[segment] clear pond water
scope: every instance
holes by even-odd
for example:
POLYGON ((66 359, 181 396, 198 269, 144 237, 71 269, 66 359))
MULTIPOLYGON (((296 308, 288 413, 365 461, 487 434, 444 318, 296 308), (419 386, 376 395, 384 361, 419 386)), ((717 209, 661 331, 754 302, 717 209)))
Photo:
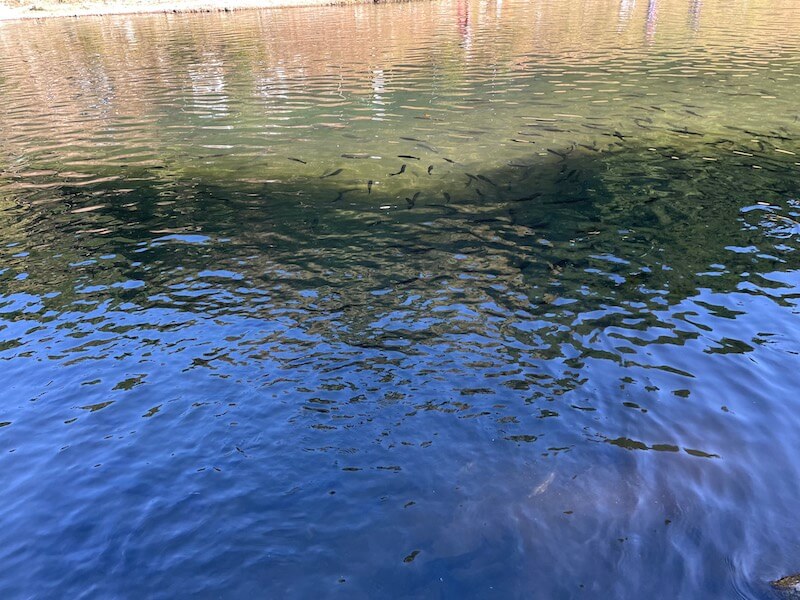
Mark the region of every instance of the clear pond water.
POLYGON ((2 598, 281 597, 772 598, 768 581, 800 570, 800 245, 800 10, 793 0, 617 0, 446 1, 225 14, 129 16, 1 24, 0 29, 0 550, 2 598))

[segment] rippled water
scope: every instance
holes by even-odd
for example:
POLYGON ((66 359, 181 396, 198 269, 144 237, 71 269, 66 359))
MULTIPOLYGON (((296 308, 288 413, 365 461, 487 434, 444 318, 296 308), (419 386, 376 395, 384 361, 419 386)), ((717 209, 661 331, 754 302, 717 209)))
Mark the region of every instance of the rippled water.
POLYGON ((0 28, 0 433, 2 597, 443 597, 770 598, 769 580, 800 570, 800 393, 800 178, 800 11, 792 0, 627 0, 443 1, 406 4, 207 15, 161 15, 3 24, 0 28))

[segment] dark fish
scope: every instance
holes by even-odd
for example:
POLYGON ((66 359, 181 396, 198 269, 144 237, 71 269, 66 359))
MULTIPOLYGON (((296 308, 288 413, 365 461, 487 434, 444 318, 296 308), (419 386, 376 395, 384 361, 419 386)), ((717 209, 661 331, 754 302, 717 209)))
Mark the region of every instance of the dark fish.
POLYGON ((430 252, 435 249, 431 247, 419 246, 401 246, 400 249, 406 253, 415 254, 422 254, 430 252))
POLYGON ((446 157, 443 157, 443 160, 447 161, 448 163, 455 164, 455 161, 446 157))
POLYGON ((432 166, 434 165, 430 165, 427 169, 428 176, 429 174, 430 176, 432 172, 434 167, 432 166))
POLYGON ((466 184, 465 183, 465 187, 469 187, 472 183, 473 180, 478 181, 480 181, 475 176, 469 173, 465 173, 465 174, 468 178, 468 180, 466 184))
POLYGON ((307 162, 298 158, 290 157, 286 157, 289 159, 288 160, 296 162, 303 164, 307 164, 307 162))
POLYGON ((400 175, 401 174, 405 172, 407 166, 406 164, 402 164, 399 171, 395 173, 391 173, 390 176, 400 175))
POLYGON ((449 193, 445 192, 443 192, 443 196, 446 201, 449 202, 451 201, 451 197, 449 193))
POLYGON ((478 188, 475 189, 476 194, 480 197, 484 197, 484 195, 482 191, 478 188))
POLYGON ((442 204, 432 203, 425 206, 433 208, 442 208, 447 214, 454 215, 459 214, 457 210, 451 207, 446 204, 442 204))
POLYGON ((681 129, 677 128, 671 128, 668 130, 677 133, 689 135, 702 136, 703 134, 698 132, 694 132, 689 130, 686 128, 681 129))
POLYGON ((367 182, 368 194, 371 194, 371 190, 374 183, 372 179, 367 182))
POLYGON ((370 155, 365 153, 345 153, 341 155, 341 157, 349 159, 365 159, 370 157, 370 155))
POLYGON ((623 136, 619 131, 615 131, 613 134, 613 137, 615 137, 619 139, 624 141, 624 140, 626 136, 623 136))
POLYGON ((563 153, 557 151, 547 147, 547 151, 554 155, 558 156, 564 160, 567 158, 567 155, 563 153))
POLYGON ((405 198, 408 208, 410 209, 414 207, 419 196, 420 196, 420 192, 419 191, 414 194, 412 198, 405 198))
POLYGON ((410 155, 398 155, 399 158, 410 159, 417 160, 421 160, 419 159, 421 158, 410 155))
POLYGON ((355 188, 351 188, 349 189, 343 190, 339 192, 337 198, 331 202, 336 202, 342 200, 345 194, 349 192, 356 191, 356 189, 355 188))
POLYGON ((436 148, 423 142, 419 142, 418 144, 417 142, 417 147, 420 147, 427 150, 438 154, 439 152, 436 148))
POLYGON ((477 174, 477 178, 487 183, 488 183, 494 187, 498 186, 491 180, 487 177, 483 175, 479 174, 478 176, 477 174))
POLYGON ((399 139, 407 141, 417 142, 421 142, 423 141, 416 138, 410 137, 405 137, 401 136, 399 139))
POLYGON ((403 285, 415 282, 420 278, 415 276, 410 278, 405 279, 395 282, 395 285, 403 285))
POLYGON ((524 197, 514 199, 513 201, 518 202, 528 201, 533 200, 541 196, 543 194, 540 192, 538 192, 531 195, 524 197))
POLYGON ((325 178, 331 177, 335 176, 339 174, 344 170, 340 168, 327 174, 321 176, 320 179, 325 178))
POLYGON ((776 132, 769 132, 773 135, 769 135, 761 133, 754 132, 749 130, 745 130, 745 132, 751 135, 769 138, 770 139, 777 139, 783 141, 790 141, 791 138, 781 135, 776 132))

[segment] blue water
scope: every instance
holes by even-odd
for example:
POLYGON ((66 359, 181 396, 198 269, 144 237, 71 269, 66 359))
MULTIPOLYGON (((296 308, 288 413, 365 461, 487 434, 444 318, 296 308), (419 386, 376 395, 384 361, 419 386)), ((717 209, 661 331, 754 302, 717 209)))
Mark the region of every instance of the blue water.
POLYGON ((0 565, 0 598, 496 597, 501 598, 774 598, 769 581, 800 571, 800 461, 800 212, 797 12, 791 2, 516 2, 442 2, 297 10, 7 23, 0 30, 0 565))

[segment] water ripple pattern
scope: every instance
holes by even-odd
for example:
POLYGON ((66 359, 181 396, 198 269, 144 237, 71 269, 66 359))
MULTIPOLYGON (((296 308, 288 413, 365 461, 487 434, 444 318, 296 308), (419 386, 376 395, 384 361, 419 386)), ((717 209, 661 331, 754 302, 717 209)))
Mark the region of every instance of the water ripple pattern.
POLYGON ((0 471, 3 490, 0 595, 4 598, 246 597, 773 598, 768 582, 800 570, 800 463, 800 178, 800 13, 794 0, 444 0, 425 2, 221 14, 128 16, 0 24, 0 471))

